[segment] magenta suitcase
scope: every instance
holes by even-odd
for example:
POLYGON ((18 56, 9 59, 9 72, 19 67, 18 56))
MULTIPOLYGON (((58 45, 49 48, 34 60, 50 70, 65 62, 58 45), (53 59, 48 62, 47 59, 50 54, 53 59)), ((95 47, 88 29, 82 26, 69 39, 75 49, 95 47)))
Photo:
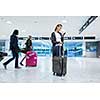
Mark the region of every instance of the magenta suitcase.
POLYGON ((37 65, 37 56, 36 52, 32 51, 28 51, 26 54, 26 67, 36 67, 37 65))

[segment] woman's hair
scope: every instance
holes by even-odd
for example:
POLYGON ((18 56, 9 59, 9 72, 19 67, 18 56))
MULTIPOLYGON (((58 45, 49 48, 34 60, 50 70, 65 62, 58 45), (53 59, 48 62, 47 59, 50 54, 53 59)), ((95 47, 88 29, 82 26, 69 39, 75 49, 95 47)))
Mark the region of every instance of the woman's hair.
POLYGON ((30 34, 28 38, 32 38, 32 36, 30 34))
POLYGON ((61 26, 62 28, 62 24, 57 24, 55 28, 55 31, 58 29, 56 28, 61 26))
POLYGON ((18 35, 19 31, 18 30, 14 30, 13 34, 16 35, 18 35))

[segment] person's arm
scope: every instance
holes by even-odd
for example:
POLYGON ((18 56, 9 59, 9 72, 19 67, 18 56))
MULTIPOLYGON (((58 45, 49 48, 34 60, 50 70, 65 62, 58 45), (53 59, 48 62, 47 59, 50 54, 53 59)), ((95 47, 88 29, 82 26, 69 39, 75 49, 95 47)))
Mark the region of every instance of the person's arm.
POLYGON ((64 37, 62 35, 61 40, 63 45, 64 39, 64 37))

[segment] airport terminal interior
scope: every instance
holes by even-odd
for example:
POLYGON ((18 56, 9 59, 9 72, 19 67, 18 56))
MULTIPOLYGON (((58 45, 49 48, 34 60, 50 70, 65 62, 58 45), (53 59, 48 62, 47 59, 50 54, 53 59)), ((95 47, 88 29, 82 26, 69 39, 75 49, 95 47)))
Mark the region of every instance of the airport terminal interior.
MULTIPOLYGON (((6 52, 8 55, 4 57, 4 58, 0 63, 0 83, 92 83, 94 82, 99 83, 100 81, 100 17, 98 16, 0 16, 0 52, 6 52), (32 37, 32 41, 33 51, 36 52, 37 56, 37 66, 33 67, 26 66, 26 60, 23 61, 24 66, 18 65, 22 68, 20 69, 15 69, 14 66, 14 61, 13 61, 8 65, 7 66, 7 70, 4 69, 3 63, 13 56, 9 48, 10 36, 13 32, 15 28, 19 30, 18 40, 18 44, 20 48, 20 49, 24 48, 26 39, 30 34, 32 37), (66 32, 65 36, 64 37, 64 46, 63 44, 64 50, 64 56, 67 57, 67 72, 66 76, 62 77, 58 77, 53 75, 52 70, 52 45, 50 37, 51 37, 51 34, 54 30, 55 26, 59 23, 63 25, 62 31, 66 32)), ((25 55, 19 52, 19 62, 25 55)))

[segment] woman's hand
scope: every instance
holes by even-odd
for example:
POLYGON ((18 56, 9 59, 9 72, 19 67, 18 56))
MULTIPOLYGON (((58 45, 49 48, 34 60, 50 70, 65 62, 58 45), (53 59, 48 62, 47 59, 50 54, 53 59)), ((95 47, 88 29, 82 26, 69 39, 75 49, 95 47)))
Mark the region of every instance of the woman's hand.
POLYGON ((62 46, 63 43, 61 42, 60 41, 59 46, 62 46))
POLYGON ((63 42, 60 42, 60 44, 63 44, 63 42))
POLYGON ((63 28, 61 31, 61 32, 63 36, 67 33, 66 32, 63 28))

